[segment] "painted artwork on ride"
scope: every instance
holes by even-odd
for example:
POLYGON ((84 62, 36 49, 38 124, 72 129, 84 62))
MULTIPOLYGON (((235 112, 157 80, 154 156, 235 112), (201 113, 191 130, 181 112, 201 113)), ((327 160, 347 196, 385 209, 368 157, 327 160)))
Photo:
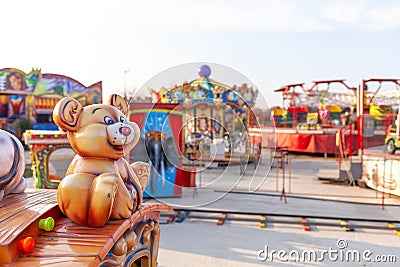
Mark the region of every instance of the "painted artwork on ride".
POLYGON ((400 196, 400 160, 394 156, 384 157, 376 155, 363 155, 363 174, 362 178, 367 186, 378 191, 400 196))
POLYGON ((0 70, 0 120, 2 120, 2 127, 11 132, 17 132, 17 127, 16 122, 23 117, 29 118, 33 123, 33 128, 40 130, 57 130, 57 126, 52 122, 52 111, 57 102, 63 97, 68 96, 75 98, 84 106, 92 104, 97 104, 102 102, 102 83, 98 82, 88 87, 85 86, 74 79, 63 75, 42 73, 40 69, 33 69, 28 74, 16 68, 5 68, 0 70))
POLYGON ((180 158, 182 155, 182 106, 177 104, 157 103, 134 103, 130 104, 130 120, 136 123, 140 127, 141 131, 140 139, 130 155, 130 162, 142 161, 151 163, 151 173, 147 187, 144 192, 144 197, 174 197, 181 196, 182 192, 181 187, 184 173, 182 171, 182 162, 180 158))

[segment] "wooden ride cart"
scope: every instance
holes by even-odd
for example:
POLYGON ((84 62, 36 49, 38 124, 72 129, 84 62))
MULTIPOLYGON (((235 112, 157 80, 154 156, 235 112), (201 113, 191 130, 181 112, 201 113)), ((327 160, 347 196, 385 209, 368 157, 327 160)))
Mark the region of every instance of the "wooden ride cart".
POLYGON ((57 191, 52 189, 26 189, 24 193, 7 195, 0 203, 0 266, 142 266, 156 266, 159 245, 160 233, 159 221, 160 213, 173 211, 168 205, 156 203, 145 203, 127 219, 109 221, 104 227, 96 228, 82 226, 73 222, 62 214, 57 203, 57 191), (44 230, 39 227, 41 219, 54 218, 54 224, 44 230))

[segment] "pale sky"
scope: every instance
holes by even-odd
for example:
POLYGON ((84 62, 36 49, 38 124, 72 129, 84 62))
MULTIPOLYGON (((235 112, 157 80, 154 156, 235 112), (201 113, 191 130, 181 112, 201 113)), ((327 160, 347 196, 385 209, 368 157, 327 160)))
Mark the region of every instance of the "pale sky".
MULTIPOLYGON (((400 78, 400 1, 380 0, 323 0, 279 0, 181 1, 177 0, 135 1, 119 0, 107 1, 97 0, 39 1, 23 0, 19 1, 2 1, 0 20, 2 28, 0 68, 14 67, 28 73, 31 68, 41 68, 43 73, 53 73, 69 76, 88 86, 99 81, 103 81, 103 92, 105 97, 113 92, 123 92, 126 77, 126 88, 140 88, 155 75, 175 66, 195 62, 208 62, 226 66, 249 78, 271 106, 281 104, 281 95, 272 91, 287 83, 304 82, 310 85, 312 80, 333 79, 346 79, 351 86, 357 86, 362 78, 378 77, 400 78)), ((169 81, 165 86, 181 81, 169 81)), ((192 78, 198 78, 195 69, 192 78)), ((229 83, 218 78, 218 82, 229 83)))

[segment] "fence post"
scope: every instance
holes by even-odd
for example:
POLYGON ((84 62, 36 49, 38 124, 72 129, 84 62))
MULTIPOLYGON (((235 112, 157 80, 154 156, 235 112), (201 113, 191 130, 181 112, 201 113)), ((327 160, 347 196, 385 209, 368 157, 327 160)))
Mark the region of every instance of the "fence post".
POLYGON ((375 187, 376 198, 378 198, 378 189, 377 191, 378 184, 378 180, 379 166, 379 162, 377 159, 376 163, 377 162, 376 164, 375 177, 374 176, 375 181, 376 189, 375 187))
POLYGON ((282 189, 281 193, 280 200, 284 199, 285 204, 287 204, 286 194, 285 189, 285 162, 286 164, 284 157, 285 156, 283 151, 281 151, 281 160, 282 176, 282 189))
POLYGON ((239 156, 240 162, 240 175, 244 175, 245 170, 244 169, 244 163, 243 165, 244 159, 243 154, 240 154, 240 158, 239 156))
MULTIPOLYGON (((394 182, 393 181, 393 171, 392 173, 393 167, 393 159, 391 159, 390 162, 390 183, 394 182)), ((391 198, 391 194, 389 193, 388 197, 391 198)))
MULTIPOLYGON (((200 157, 199 164, 199 177, 200 175, 199 179, 200 187, 202 186, 202 171, 203 173, 202 166, 202 157, 200 157)), ((193 166, 195 166, 195 162, 193 160, 193 166)), ((197 168, 195 168, 195 172, 197 172, 197 168)))
POLYGON ((288 172, 289 178, 289 191, 287 192, 291 193, 291 177, 292 163, 292 159, 290 155, 290 153, 287 154, 288 160, 288 170, 289 174, 288 172))
POLYGON ((273 166, 275 167, 276 171, 276 192, 280 191, 279 190, 279 185, 278 187, 279 181, 278 182, 279 177, 279 169, 278 171, 279 167, 277 166, 279 166, 277 162, 277 154, 276 156, 277 151, 275 150, 273 157, 273 166))
POLYGON ((387 179, 385 179, 386 163, 386 156, 384 156, 383 161, 383 183, 382 188, 383 186, 382 191, 382 210, 384 210, 384 206, 385 192, 385 182, 386 184, 385 180, 387 179))

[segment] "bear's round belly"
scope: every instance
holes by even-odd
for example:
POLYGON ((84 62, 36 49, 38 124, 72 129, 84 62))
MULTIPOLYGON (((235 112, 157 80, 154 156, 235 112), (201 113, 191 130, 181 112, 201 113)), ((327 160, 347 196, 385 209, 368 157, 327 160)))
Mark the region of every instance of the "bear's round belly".
POLYGON ((104 173, 118 173, 117 167, 114 160, 110 160, 98 158, 80 158, 76 163, 75 168, 71 171, 74 173, 85 173, 98 175, 104 173))

